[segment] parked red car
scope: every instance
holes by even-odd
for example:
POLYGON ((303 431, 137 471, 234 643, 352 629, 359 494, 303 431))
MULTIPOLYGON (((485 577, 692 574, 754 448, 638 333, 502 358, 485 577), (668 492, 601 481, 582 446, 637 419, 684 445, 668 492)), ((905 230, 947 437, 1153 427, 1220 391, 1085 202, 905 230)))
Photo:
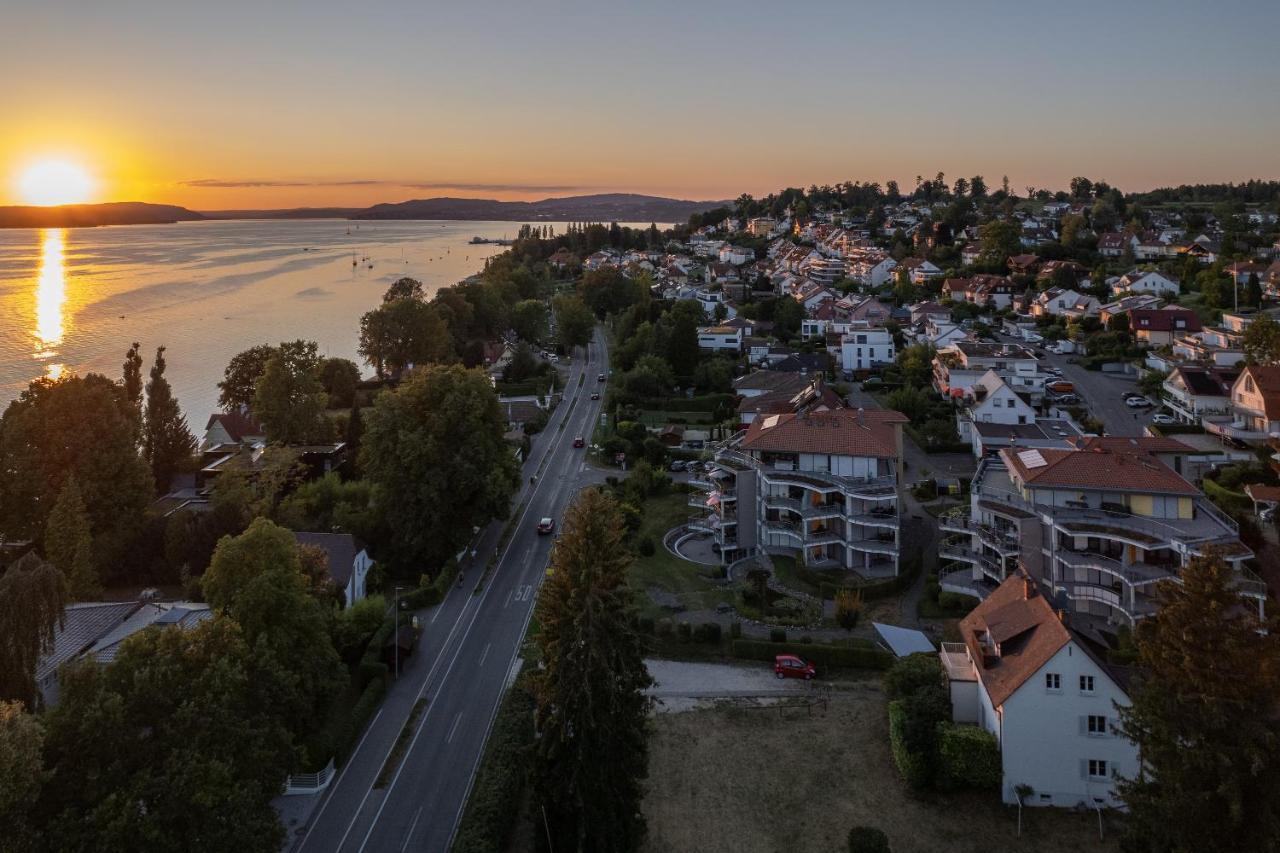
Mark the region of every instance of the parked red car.
POLYGON ((806 680, 812 679, 817 673, 814 665, 795 655, 784 654, 775 656, 774 670, 776 678, 802 678, 806 680))

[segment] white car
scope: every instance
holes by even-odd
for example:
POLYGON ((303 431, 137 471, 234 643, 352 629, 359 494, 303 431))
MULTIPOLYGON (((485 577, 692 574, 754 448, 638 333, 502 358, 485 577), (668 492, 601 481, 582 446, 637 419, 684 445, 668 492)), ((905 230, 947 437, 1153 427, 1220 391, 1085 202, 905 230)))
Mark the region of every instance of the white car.
POLYGON ((1152 423, 1160 425, 1171 425, 1176 423, 1176 419, 1171 415, 1164 413, 1157 413, 1152 418, 1152 423))
POLYGON ((1126 398, 1125 402, 1128 407, 1135 408, 1144 408, 1151 404, 1145 398, 1138 396, 1140 397, 1132 397, 1126 398))

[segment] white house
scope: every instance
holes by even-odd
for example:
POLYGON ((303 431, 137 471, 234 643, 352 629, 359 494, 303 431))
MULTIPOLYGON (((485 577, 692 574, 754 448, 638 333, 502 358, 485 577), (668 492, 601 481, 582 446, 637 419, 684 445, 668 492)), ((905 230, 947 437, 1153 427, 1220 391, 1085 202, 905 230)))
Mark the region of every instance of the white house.
POLYGON ((1037 418, 1034 408, 1017 394, 994 369, 990 369, 970 387, 956 416, 958 433, 961 440, 971 441, 972 424, 980 422, 1006 425, 1033 424, 1037 418))
POLYGON ((845 334, 841 341, 841 367, 844 372, 867 370, 880 365, 892 363, 895 358, 895 349, 892 334, 884 328, 869 327, 853 329, 845 334))
POLYGON ((752 249, 744 247, 727 244, 720 248, 718 255, 720 262, 730 264, 735 266, 739 266, 755 259, 755 255, 752 249))
POLYGON ((728 352, 737 353, 741 352, 743 340, 743 328, 735 326, 720 325, 716 326, 702 327, 698 329, 698 343, 700 349, 716 352, 728 352))
POLYGON ((1001 797, 1006 804, 1017 804, 1020 785, 1031 789, 1023 805, 1068 807, 1124 807, 1116 792, 1116 778, 1134 778, 1139 768, 1137 745, 1118 733, 1116 705, 1129 705, 1120 674, 1102 662, 1054 609, 1031 577, 1018 569, 960 622, 961 643, 944 643, 940 655, 947 678, 954 722, 975 724, 994 735, 999 743, 1003 776, 1001 797))
POLYGON ((350 606, 366 597, 367 576, 374 563, 360 543, 351 534, 333 533, 294 532, 295 539, 299 545, 318 548, 324 552, 327 558, 327 569, 331 581, 343 590, 345 606, 350 606))
POLYGON ((1156 271, 1134 270, 1111 282, 1111 289, 1114 296, 1126 292, 1141 293, 1159 296, 1177 296, 1181 289, 1177 282, 1156 271))

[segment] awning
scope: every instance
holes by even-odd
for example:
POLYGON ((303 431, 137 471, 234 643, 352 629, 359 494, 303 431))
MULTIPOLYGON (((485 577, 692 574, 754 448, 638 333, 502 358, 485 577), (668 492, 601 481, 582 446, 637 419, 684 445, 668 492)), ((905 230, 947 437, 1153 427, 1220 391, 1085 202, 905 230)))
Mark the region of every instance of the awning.
POLYGON ((932 653, 936 651, 935 647, 922 631, 877 623, 872 624, 887 645, 897 657, 903 657, 916 653, 932 653))

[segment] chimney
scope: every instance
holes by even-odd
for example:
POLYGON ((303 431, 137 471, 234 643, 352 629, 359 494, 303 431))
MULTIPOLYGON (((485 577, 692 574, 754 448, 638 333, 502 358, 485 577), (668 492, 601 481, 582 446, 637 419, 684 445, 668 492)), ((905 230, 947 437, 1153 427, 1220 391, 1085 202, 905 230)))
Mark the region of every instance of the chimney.
POLYGON ((1069 615, 1067 610, 1063 609, 1059 609, 1057 612, 1058 619, 1063 625, 1067 625, 1069 622, 1069 615))
POLYGON ((1024 600, 1031 600, 1035 595, 1035 585, 1033 579, 1029 577, 1024 577, 1024 600))

